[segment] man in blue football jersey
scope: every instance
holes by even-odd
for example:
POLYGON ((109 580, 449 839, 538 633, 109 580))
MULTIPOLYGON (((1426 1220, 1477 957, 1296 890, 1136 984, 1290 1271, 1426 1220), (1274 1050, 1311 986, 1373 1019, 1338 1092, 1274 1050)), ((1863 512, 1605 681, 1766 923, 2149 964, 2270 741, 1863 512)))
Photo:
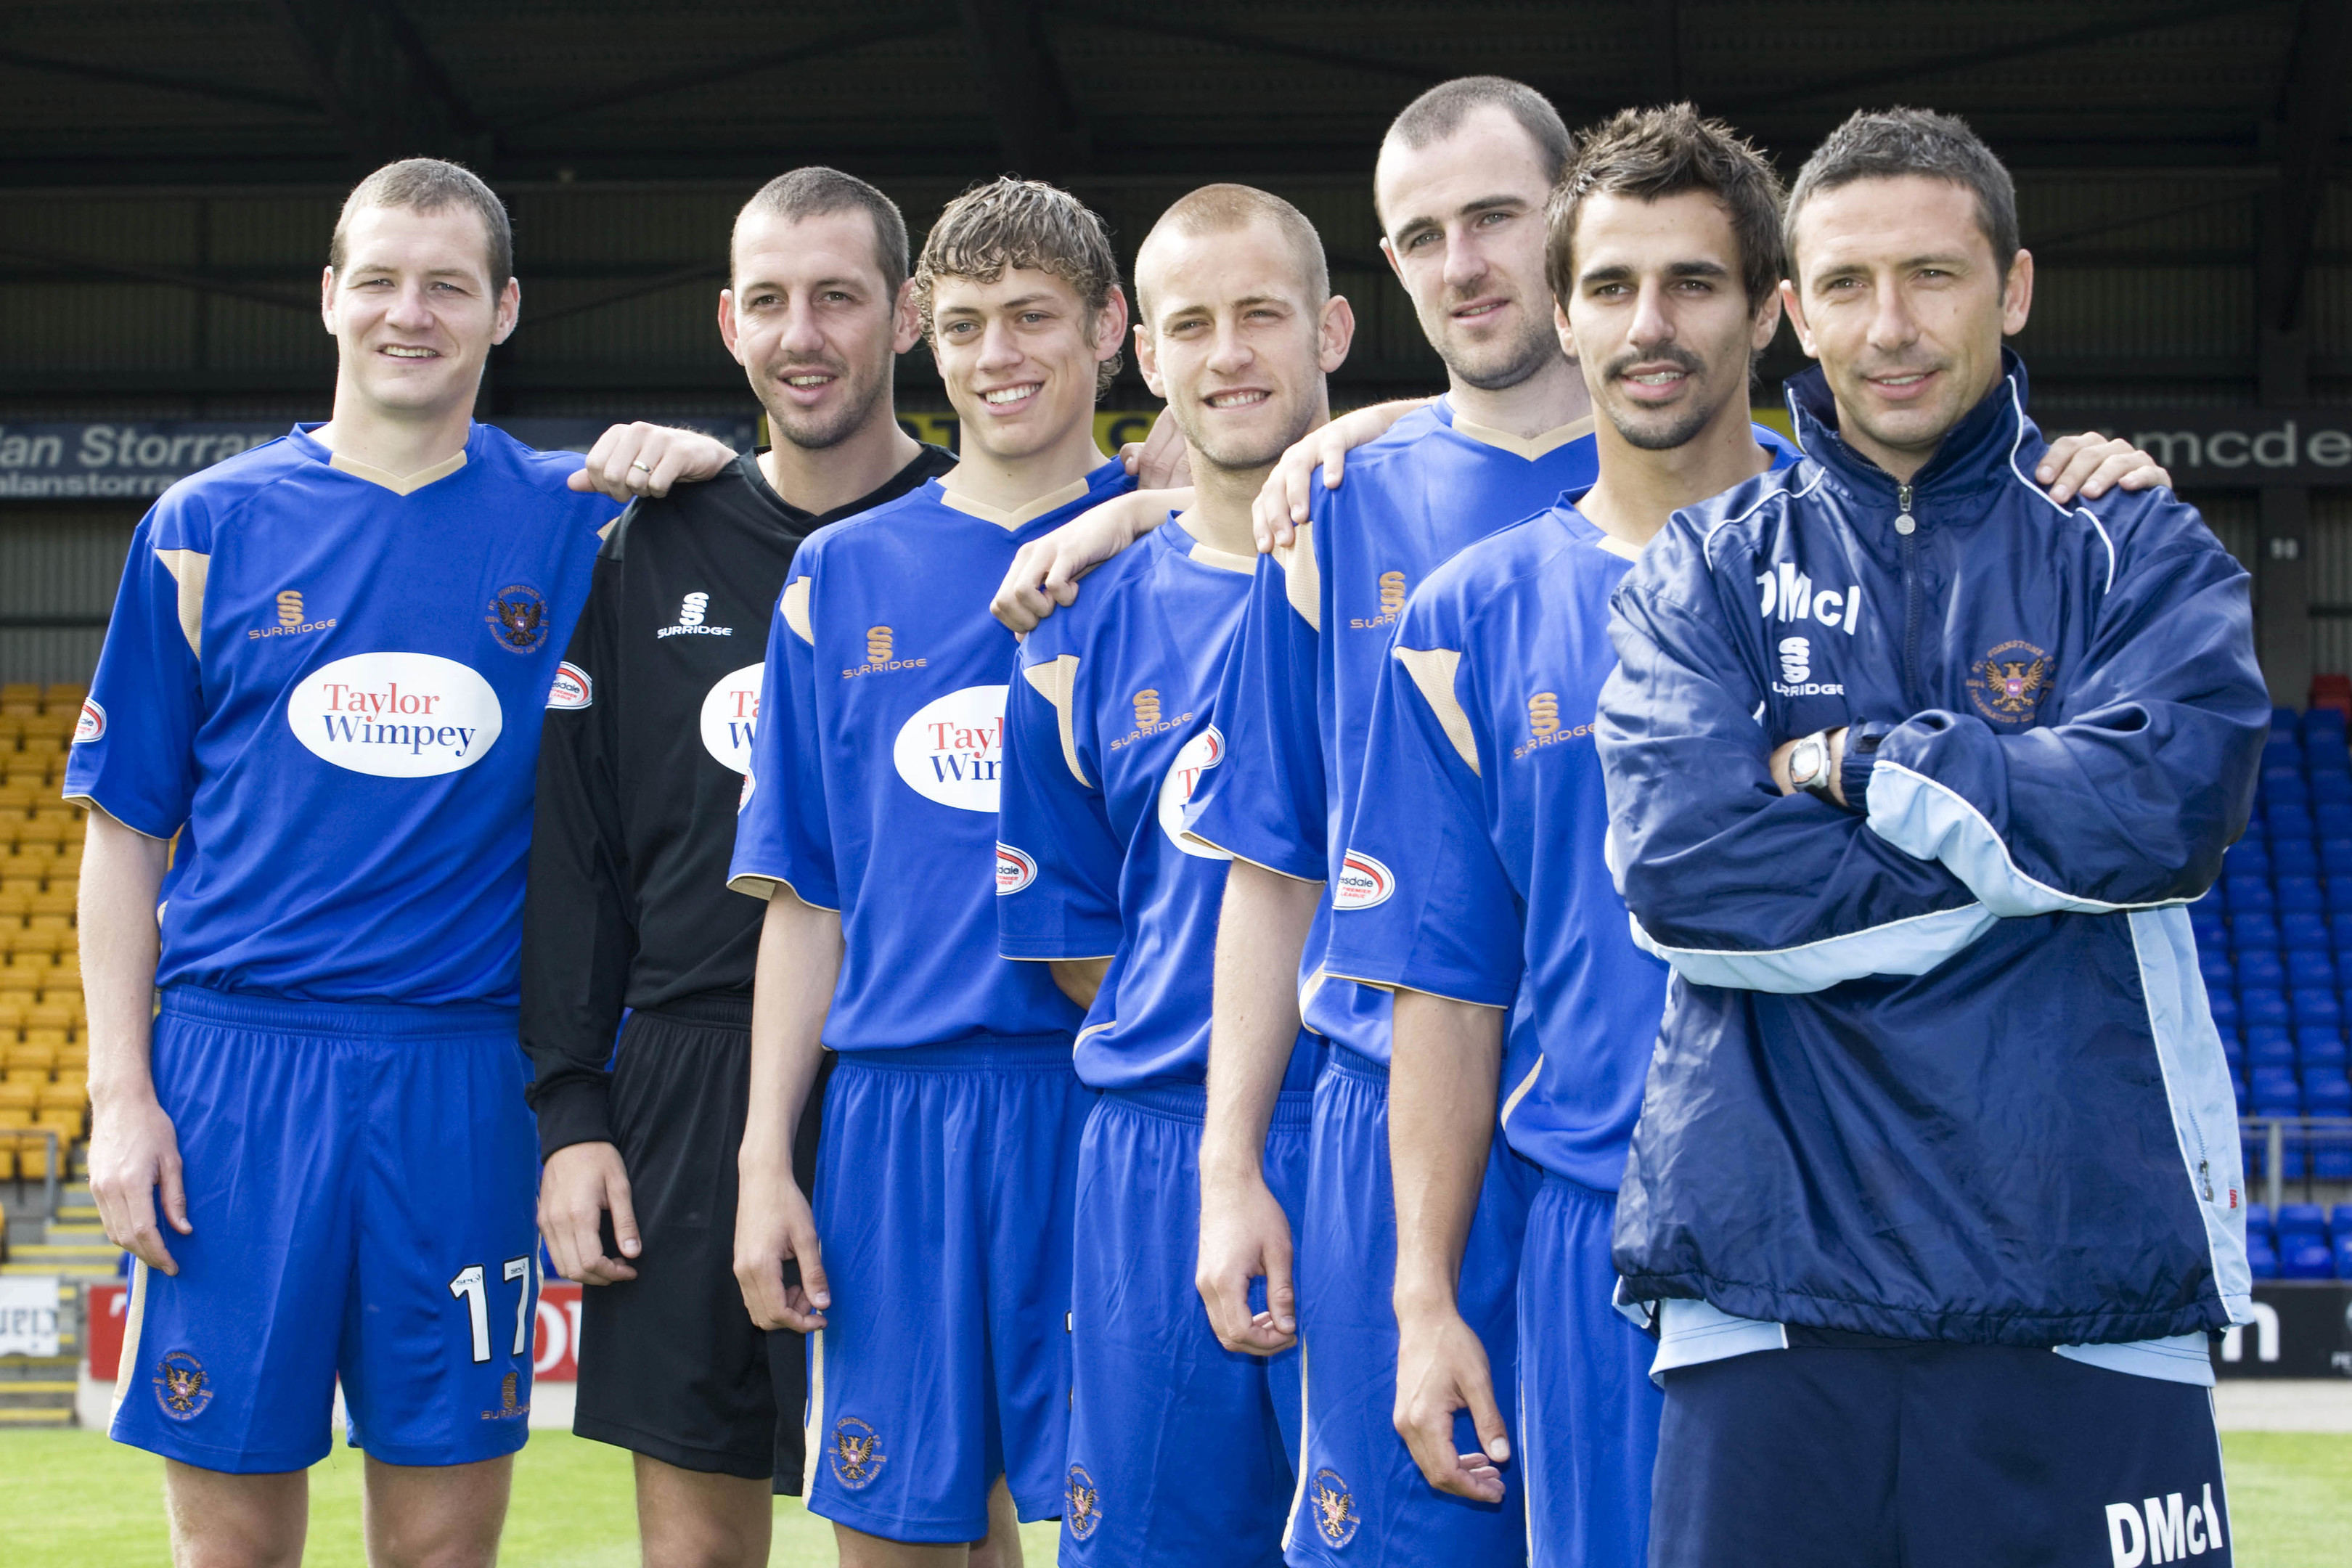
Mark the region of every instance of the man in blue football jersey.
MULTIPOLYGON (((1061 1558, 1066 1565, 1279 1564, 1298 1407, 1297 1351, 1265 1360, 1220 1346, 1193 1287, 1200 1137, 1211 1024, 1206 988, 1228 858, 1181 837, 1183 809, 1195 783, 1219 764, 1224 742, 1209 711, 1255 567, 1250 506, 1275 460, 1328 412, 1323 376, 1343 360, 1354 323, 1348 301, 1331 296, 1320 240, 1291 204, 1244 185, 1217 184, 1191 193, 1163 214, 1138 253, 1136 349, 1147 380, 1185 435, 1194 503, 1097 574, 1084 600, 1026 639, 1011 694, 998 857, 999 925, 1008 958, 1072 961, 1114 954, 1077 1041, 1078 1076, 1104 1095, 1092 1110, 1079 1157, 1071 1331, 1074 1392, 1061 1558), (1171 1433, 1215 1434, 1213 1442, 1170 1442, 1171 1433)), ((1269 1186, 1292 1215, 1304 1196, 1309 1095, 1318 1052, 1291 1011, 1291 1047, 1265 1159, 1269 1186)))
POLYGON ((1409 598, 1373 704, 1366 777, 1347 849, 1381 878, 1381 892, 1338 915, 1328 961, 1332 972, 1394 989, 1391 1134, 1397 1205, 1398 1426, 1431 1483, 1444 1490, 1499 1499, 1511 1450, 1502 1409, 1516 1405, 1534 1564, 1643 1564, 1660 1400, 1647 1375, 1654 1342, 1611 1307, 1610 1222, 1665 992, 1665 964, 1634 947, 1602 853, 1607 808, 1591 721, 1615 658, 1608 639, 1609 599, 1640 550, 1675 510, 1796 458, 1775 437, 1761 446, 1747 413, 1749 364, 1778 326, 1779 185, 1760 155, 1685 106, 1622 113, 1591 135, 1552 205, 1549 257, 1564 329, 1598 410, 1599 480, 1534 516, 1467 546, 1409 598), (1456 1306, 1454 1284, 1492 1136, 1498 1091, 1508 1145, 1543 1171, 1520 1261, 1518 1386, 1498 1391, 1484 1348, 1456 1306), (1469 1409, 1484 1452, 1465 1455, 1455 1444, 1454 1416, 1469 1409))
POLYGON ((775 613, 730 884, 768 900, 755 980, 748 1121, 740 1155, 736 1269, 754 1321, 810 1334, 809 1504, 835 1522, 846 1565, 960 1563, 1003 1510, 1033 1521, 1062 1512, 1068 1409, 1070 1230, 1077 1144, 1089 1096, 1071 1068, 1071 1045, 1105 961, 1024 965, 1000 957, 992 884, 1011 635, 988 616, 983 597, 1022 544, 1132 483, 1095 445, 1092 410, 1118 357, 1128 313, 1103 224, 1065 191, 1004 178, 951 202, 927 239, 916 272, 919 314, 963 430, 958 466, 893 501, 816 532, 798 552, 775 613), (825 1098, 814 1214, 793 1176, 793 1137, 824 1047, 840 1053, 825 1098))
POLYGON ((92 1043, 92 1186, 110 1237, 137 1256, 112 1434, 163 1456, 175 1555, 205 1563, 296 1563, 306 1533, 306 1468, 326 1455, 337 1375, 348 1400, 351 1444, 365 1450, 369 1555, 377 1563, 490 1562, 529 1407, 535 1274, 535 1153, 515 1039, 518 934, 541 715, 614 502, 566 488, 579 458, 534 453, 470 417, 486 353, 513 329, 519 304, 506 213, 482 182, 454 164, 411 159, 370 175, 343 206, 322 280, 322 315, 340 349, 333 416, 175 485, 141 523, 68 770, 66 794, 92 805, 80 914, 92 1043), (157 908, 175 834, 169 900, 157 908))

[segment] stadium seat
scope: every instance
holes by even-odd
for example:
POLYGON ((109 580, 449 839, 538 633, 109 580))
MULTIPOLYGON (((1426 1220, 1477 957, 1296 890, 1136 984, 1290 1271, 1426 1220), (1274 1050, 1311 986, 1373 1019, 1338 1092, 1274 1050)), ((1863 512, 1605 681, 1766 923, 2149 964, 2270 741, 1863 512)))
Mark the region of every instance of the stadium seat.
POLYGON ((2226 1031, 2236 1027, 2240 1021, 2239 1006, 2235 994, 2228 989, 2217 989, 2209 994, 2209 1007, 2218 1027, 2226 1031))
POLYGON ((2294 780, 2293 795, 2276 795, 2265 802, 2263 819, 2266 837, 2273 844, 2282 839, 2315 837, 2315 821, 2303 795, 2304 786, 2299 777, 2294 780))
POLYGON ((2200 976, 2209 988, 2227 988, 2236 984, 2237 971, 2228 952, 2200 943, 2199 950, 2199 965, 2200 976))
POLYGON ((2337 968, 2331 955, 2325 951, 2299 950, 2287 953, 2284 967, 2289 989, 2317 987, 2332 989, 2337 986, 2337 968))
POLYGON ((2287 1027, 2271 1025, 2242 1026, 2245 1057, 2250 1067, 2273 1067, 2292 1068, 2299 1058, 2294 1037, 2287 1027))
POLYGON ((2272 869, 2269 849, 2263 839, 2251 835, 2228 847, 2224 854, 2222 872, 2225 877, 2244 875, 2267 876, 2272 869))
POLYGON ((2296 1052, 2299 1063, 2305 1068, 2331 1067, 2343 1071, 2347 1060, 2347 1047, 2340 1029, 2313 1027, 2297 1029, 2296 1052))
POLYGON ((2341 1003, 2333 988, 2310 987, 2294 989, 2291 994, 2291 1005, 2294 1023, 2299 1026, 2321 1025, 2340 1026, 2343 1016, 2341 1003))
POLYGON ((2275 918, 2279 946, 2287 951, 2307 950, 2325 951, 2332 948, 2331 929, 2326 917, 2308 911, 2290 911, 2275 918))
POLYGON ((2223 879, 2224 898, 2226 906, 2233 918, 2247 913, 2273 911, 2276 906, 2270 881, 2266 876, 2233 875, 2223 879))
POLYGON ((2267 987, 2242 987, 2238 994, 2240 1020, 2243 1026, 2272 1025, 2286 1027, 2292 1021, 2290 1004, 2284 991, 2267 987))
POLYGON ((2303 751, 2300 734, 2299 716, 2283 722, 2275 722, 2264 743, 2262 754, 2264 768, 2284 764, 2300 765, 2303 751))
POLYGON ((2326 910, 2320 881, 2313 876, 2280 875, 2273 878, 2274 908, 2282 914, 2296 911, 2318 913, 2326 910))
MULTIPOLYGON (((2338 1138, 2324 1142, 2315 1141, 2311 1163, 2312 1174, 2318 1179, 2333 1181, 2352 1180, 2352 1142, 2338 1138)), ((2340 1266, 2342 1249, 2347 1242, 2352 1242, 2352 1237, 2338 1236, 2339 1274, 2345 1279, 2352 1279, 2352 1272, 2345 1272, 2340 1266)))
POLYGON ((2278 1277, 2283 1279, 2333 1279, 2336 1275, 2333 1249, 2326 1237, 2301 1232, 2290 1234, 2282 1230, 2277 1247, 2278 1277))
POLYGON ((2234 983, 2242 989, 2251 987, 2284 990, 2287 985, 2287 966, 2280 952, 2269 948, 2252 948, 2236 952, 2231 962, 2234 983))
MULTIPOLYGON (((2264 799, 2268 815, 2274 818, 2281 808, 2290 805, 2305 805, 2309 799, 2308 786, 2298 761, 2283 765, 2265 765, 2262 773, 2259 787, 2264 799)), ((2271 836, 2274 838, 2280 836, 2274 826, 2271 836)))
MULTIPOLYGON (((2314 841, 2303 839, 2283 839, 2269 847, 2270 869, 2273 877, 2292 876, 2316 877, 2322 873, 2318 848, 2314 841)), ((2231 869, 2225 856, 2225 869, 2231 869)))
POLYGON ((2324 824, 2352 805, 2352 774, 2335 771, 2326 771, 2315 767, 2309 777, 2310 796, 2316 816, 2324 824))

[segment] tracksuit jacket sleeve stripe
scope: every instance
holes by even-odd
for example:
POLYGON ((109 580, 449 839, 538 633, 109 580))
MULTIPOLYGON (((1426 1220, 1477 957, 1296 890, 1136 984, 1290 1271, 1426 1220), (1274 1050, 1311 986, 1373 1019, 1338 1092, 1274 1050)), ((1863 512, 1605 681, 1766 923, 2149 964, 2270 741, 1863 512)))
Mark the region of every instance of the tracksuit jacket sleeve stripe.
POLYGON ((2056 671, 2047 723, 2004 735, 1973 714, 1930 710, 1895 729, 1883 742, 1868 786, 1869 826, 1874 834, 1912 855, 1942 862, 1997 916, 2113 912, 2198 898, 2218 877, 2222 850, 2247 819, 2256 758, 2267 732, 2269 698, 2251 679, 2243 651, 2252 639, 2247 574, 2231 557, 2207 544, 2177 547, 2135 563, 2127 554, 2116 584, 2100 601, 2096 631, 2080 668, 2056 671))
POLYGON ((1610 865, 1633 915, 1636 941, 1695 984, 1784 993, 1812 992, 1869 974, 1922 974, 1980 937, 1993 919, 1962 881, 1935 859, 1919 858, 1865 828, 1861 818, 1804 795, 1780 796, 1768 766, 1775 740, 1754 719, 1765 699, 1762 680, 1729 632, 1730 617, 1753 606, 1727 606, 1712 589, 1696 531, 1679 517, 1651 546, 1616 596, 1611 634, 1621 663, 1602 690, 1597 732, 1610 795, 1610 865), (1696 586, 1696 603, 1669 594, 1667 586, 1696 586))

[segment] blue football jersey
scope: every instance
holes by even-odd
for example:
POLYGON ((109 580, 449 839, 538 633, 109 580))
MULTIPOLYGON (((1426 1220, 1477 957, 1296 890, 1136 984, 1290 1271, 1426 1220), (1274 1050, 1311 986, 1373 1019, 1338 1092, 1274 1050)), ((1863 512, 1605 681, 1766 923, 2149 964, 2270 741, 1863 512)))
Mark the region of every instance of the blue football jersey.
POLYGON ((1588 1188, 1614 1192, 1620 1184, 1664 1006, 1668 968, 1633 944, 1628 913, 1604 859, 1609 809, 1592 731, 1599 694, 1617 661, 1608 633, 1611 597, 1640 552, 1594 527, 1565 499, 1549 510, 1466 547, 1411 596, 1373 700, 1363 784, 1345 854, 1367 892, 1339 903, 1326 960, 1333 974, 1512 1010, 1501 1123, 1513 1150, 1588 1188))
MULTIPOLYGON (((1200 780, 1221 763, 1223 744, 1210 709, 1248 594, 1256 560, 1211 549, 1172 520, 1091 575, 1076 603, 1050 617, 1022 644, 1019 675, 1009 695, 996 899, 1003 953, 1026 961, 1111 956, 1113 961, 1078 1037, 1075 1062, 1081 1079, 1097 1089, 1205 1082, 1215 935, 1229 857, 1183 835, 1183 811, 1200 780)), ((1314 1042, 1302 1029, 1286 1087, 1311 1084, 1314 1042)))
POLYGON ((1310 518, 1293 545, 1261 559, 1214 707, 1228 755, 1202 784, 1189 823, 1193 835, 1240 858, 1296 879, 1325 881, 1327 890, 1301 956, 1301 1008, 1309 1028, 1376 1061, 1388 1060, 1390 1005, 1387 993, 1330 977, 1324 963, 1335 899, 1359 895, 1342 863, 1370 705, 1392 632, 1410 592, 1465 544, 1550 505, 1561 492, 1591 485, 1597 468, 1590 418, 1529 440, 1460 420, 1446 397, 1402 419, 1382 437, 1350 453, 1340 488, 1311 487, 1310 518))
POLYGON ((988 613, 987 601, 1020 546, 1133 486, 1117 461, 1011 514, 950 495, 936 479, 878 508, 820 530, 800 547, 776 609, 766 654, 761 711, 740 812, 730 886, 763 898, 786 884, 806 903, 841 912, 846 947, 823 1039, 838 1051, 890 1049, 985 1037, 1021 1038, 1076 1032, 1082 1016, 1042 964, 1011 963, 999 953, 993 873, 1008 679, 1013 678, 1017 641, 988 613))
POLYGON ((611 500, 566 489, 579 455, 535 453, 492 426, 473 426, 464 453, 426 472, 398 479, 328 451, 303 427, 173 485, 140 523, 66 774, 66 793, 156 838, 185 830, 163 913, 158 983, 328 1002, 517 1004, 520 909, 542 715, 586 588, 601 528, 619 512, 611 500))

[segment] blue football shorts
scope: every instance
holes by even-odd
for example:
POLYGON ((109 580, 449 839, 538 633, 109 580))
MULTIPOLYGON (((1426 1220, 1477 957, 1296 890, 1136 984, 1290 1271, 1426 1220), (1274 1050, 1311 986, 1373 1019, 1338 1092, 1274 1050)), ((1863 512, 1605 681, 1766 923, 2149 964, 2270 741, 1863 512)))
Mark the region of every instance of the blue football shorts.
MULTIPOLYGON (((1491 1506, 1438 1492, 1424 1479, 1393 1424, 1399 1337, 1391 1302, 1396 1251, 1385 1068, 1357 1053, 1335 1046, 1314 1093, 1306 1218, 1297 1248, 1306 1436, 1286 1542, 1286 1561, 1296 1568, 1517 1568, 1526 1562, 1523 1463, 1504 1468, 1505 1499, 1491 1506)), ((1538 1177, 1536 1168, 1509 1150, 1497 1132, 1462 1266, 1457 1299, 1461 1312, 1486 1347, 1493 1382, 1517 1453, 1512 1390, 1518 1385, 1517 1291, 1527 1214, 1538 1177)), ((1456 1419, 1456 1447, 1465 1453, 1479 1447, 1474 1426, 1465 1412, 1456 1419)))
POLYGON ((300 1003, 181 986, 165 991, 151 1048, 156 1092, 176 1130, 194 1235, 163 1232, 179 1273, 134 1268, 110 1431, 117 1440, 203 1468, 234 1474, 305 1469, 329 1453, 335 1383, 343 1384, 351 1445, 397 1466, 451 1466, 510 1455, 525 1443, 538 1293, 537 1142, 510 1008, 300 1003))
MULTIPOLYGON (((1066 1568, 1186 1568, 1212 1563, 1230 1568, 1276 1568, 1294 1480, 1300 1407, 1297 1347, 1269 1358, 1227 1351, 1218 1342, 1195 1285, 1201 1199, 1198 1158, 1206 1092, 1196 1086, 1108 1091, 1091 1111, 1081 1150, 1075 1232, 1071 1341, 1075 1391, 1059 1557, 1066 1568)), ((1310 1091, 1283 1093, 1272 1119, 1263 1166, 1268 1185, 1297 1232, 1305 1193, 1310 1091)), ((1255 1285, 1254 1304, 1263 1310, 1263 1280, 1255 1285)))
POLYGON ((1529 1562, 1537 1568, 1643 1568, 1647 1562, 1652 1483, 1664 1398, 1648 1374, 1658 1343, 1612 1306, 1617 1278, 1610 1253, 1616 1197, 1546 1171, 1528 1215, 1518 1280, 1519 1450, 1526 1473, 1529 1562))
POLYGON ((1067 1323, 1078 1144, 1093 1094, 1075 1076, 1068 1037, 989 1040, 841 1054, 826 1093, 814 1208, 832 1301, 824 1329, 809 1336, 806 1502, 812 1512, 867 1534, 912 1544, 979 1542, 988 1534, 987 1495, 1002 1474, 1023 1521, 1055 1518, 1063 1509, 1070 1391, 1067 1323))

